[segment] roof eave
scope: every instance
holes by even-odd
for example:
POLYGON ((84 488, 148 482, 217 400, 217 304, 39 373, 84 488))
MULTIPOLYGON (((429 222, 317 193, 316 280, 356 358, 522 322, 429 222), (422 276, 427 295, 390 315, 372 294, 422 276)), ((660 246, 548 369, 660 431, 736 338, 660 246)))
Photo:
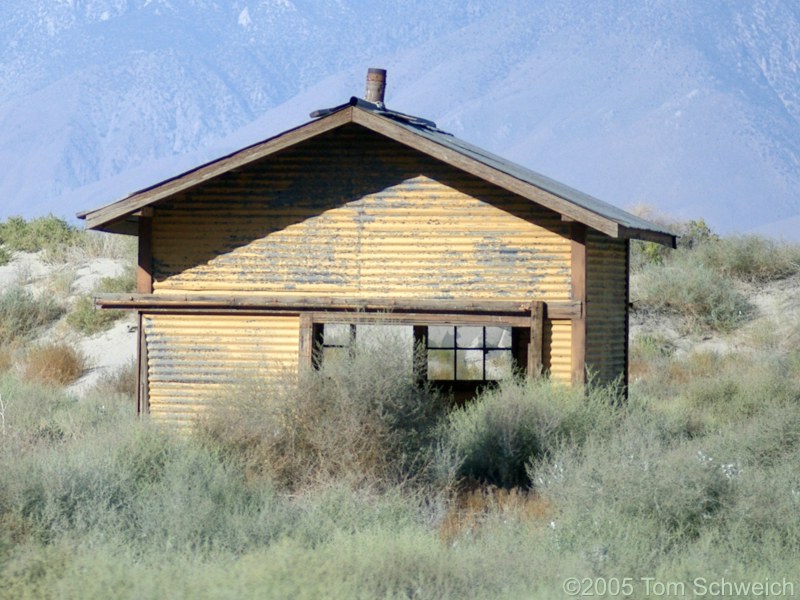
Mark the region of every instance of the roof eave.
POLYGON ((657 243, 673 249, 677 248, 677 236, 668 232, 629 227, 620 226, 619 237, 626 239, 633 239, 657 243))
POLYGON ((325 117, 312 121, 219 159, 135 193, 114 203, 90 210, 79 212, 76 217, 86 220, 86 228, 94 230, 108 230, 115 222, 128 217, 137 211, 175 194, 288 147, 299 143, 352 121, 353 107, 346 105, 339 110, 325 117))
POLYGON ((626 226, 614 219, 597 213, 553 192, 521 179, 409 129, 387 117, 376 114, 352 98, 350 103, 334 108, 317 119, 140 191, 109 205, 77 213, 78 218, 85 220, 87 229, 134 234, 138 220, 137 211, 182 191, 348 123, 354 123, 516 194, 577 222, 582 223, 613 238, 647 240, 675 248, 676 237, 668 232, 626 226))

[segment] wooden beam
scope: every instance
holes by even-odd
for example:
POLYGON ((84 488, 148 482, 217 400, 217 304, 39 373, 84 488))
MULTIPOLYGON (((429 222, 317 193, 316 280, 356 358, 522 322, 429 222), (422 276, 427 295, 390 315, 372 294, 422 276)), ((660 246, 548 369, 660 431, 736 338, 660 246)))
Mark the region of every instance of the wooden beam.
MULTIPOLYGON (((586 226, 580 223, 572 223, 571 240, 571 294, 572 300, 585 307, 586 299, 586 270, 587 260, 586 237, 586 226)), ((582 384, 586 382, 586 309, 580 316, 572 320, 572 346, 571 351, 572 377, 573 383, 582 384)))
POLYGON ((620 227, 620 238, 627 239, 635 239, 657 243, 673 249, 677 247, 677 236, 672 234, 636 228, 620 227))
POLYGON ((148 217, 140 217, 138 224, 138 262, 136 276, 136 286, 137 292, 144 294, 151 294, 153 290, 152 257, 152 218, 148 217))
POLYGON ((416 325, 424 326, 433 325, 453 325, 466 326, 471 325, 494 326, 528 327, 530 323, 530 316, 522 316, 487 314, 431 313, 409 313, 357 312, 337 311, 335 312, 313 312, 309 313, 314 322, 321 323, 359 324, 416 325))
MULTIPOLYGON (((453 300, 411 299, 405 300, 354 298, 264 296, 256 295, 224 296, 176 294, 165 295, 157 294, 103 294, 95 297, 95 302, 100 308, 197 311, 228 310, 255 311, 300 312, 311 310, 340 311, 384 312, 389 319, 394 312, 486 314, 529 315, 531 301, 453 300)), ((578 319, 583 312, 581 303, 573 301, 561 302, 543 302, 545 309, 545 317, 549 319, 578 319)))
POLYGON ((544 322, 544 304, 541 302, 535 302, 531 304, 530 323, 530 340, 528 345, 527 366, 526 373, 529 378, 536 378, 540 377, 543 369, 543 344, 544 322))
POLYGON ((143 316, 140 312, 138 315, 138 332, 137 355, 138 359, 137 382, 137 411, 140 416, 149 414, 149 383, 148 356, 144 326, 144 320, 143 316))

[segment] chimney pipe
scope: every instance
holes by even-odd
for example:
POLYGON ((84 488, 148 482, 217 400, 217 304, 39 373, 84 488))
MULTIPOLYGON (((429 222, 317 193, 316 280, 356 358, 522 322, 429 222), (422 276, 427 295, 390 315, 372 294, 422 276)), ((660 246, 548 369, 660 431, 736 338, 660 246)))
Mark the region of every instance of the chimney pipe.
POLYGON ((370 102, 377 104, 383 104, 386 82, 386 70, 377 68, 369 68, 368 71, 366 83, 366 92, 365 99, 370 102))

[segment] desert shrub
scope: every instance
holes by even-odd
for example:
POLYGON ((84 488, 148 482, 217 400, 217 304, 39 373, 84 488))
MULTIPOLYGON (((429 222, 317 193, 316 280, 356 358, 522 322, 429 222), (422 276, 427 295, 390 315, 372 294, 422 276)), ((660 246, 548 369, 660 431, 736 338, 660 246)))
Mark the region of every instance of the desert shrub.
POLYGON ((725 277, 756 283, 762 283, 784 278, 796 274, 800 269, 800 245, 772 240, 764 237, 751 235, 730 236, 698 247, 694 257, 696 261, 707 266, 725 277))
POLYGON ((39 382, 52 385, 67 385, 77 380, 86 369, 86 358, 84 354, 75 348, 63 342, 40 344, 29 349, 26 355, 23 372, 26 378, 39 382))
POLYGON ((136 272, 134 266, 130 265, 125 269, 121 275, 110 277, 105 277, 100 280, 95 287, 95 293, 125 293, 135 291, 136 285, 136 272))
POLYGON ((12 253, 4 246, 0 244, 0 266, 4 266, 11 262, 12 258, 12 253))
POLYGON ((93 299, 94 294, 132 292, 135 288, 135 271, 134 267, 127 267, 121 275, 113 277, 105 277, 100 280, 95 287, 92 294, 86 294, 78 297, 67 317, 67 323, 75 330, 87 335, 93 335, 107 329, 115 322, 126 315, 125 311, 101 309, 95 307, 93 299))
POLYGON ((63 247, 79 243, 82 234, 80 230, 61 219, 52 215, 26 221, 23 217, 9 217, 4 223, 0 224, 0 241, 12 251, 36 252, 43 250, 49 253, 58 253, 63 247))
POLYGON ((208 418, 201 425, 201 434, 245 459, 250 469, 267 474, 282 485, 295 488, 337 479, 380 485, 428 477, 432 466, 436 424, 443 410, 443 403, 433 390, 415 383, 400 342, 388 335, 368 352, 356 352, 355 356, 325 361, 320 369, 301 373, 299 380, 279 386, 254 384, 242 387, 217 402, 208 418))
POLYGON ((7 347, 0 347, 0 373, 10 370, 14 364, 14 357, 13 353, 11 349, 7 347))
POLYGON ((615 407, 620 399, 615 388, 572 389, 546 380, 520 379, 502 381, 498 388, 486 390, 472 402, 451 413, 445 436, 459 463, 458 476, 501 487, 530 486, 525 466, 528 462, 548 455, 563 443, 581 445, 591 431, 609 430, 617 416, 615 407))
POLYGON ((133 359, 126 364, 109 371, 104 372, 99 378, 95 387, 96 392, 100 394, 107 393, 117 394, 133 398, 137 396, 137 387, 138 367, 136 359, 133 359))
POLYGON ((57 440, 77 439, 90 434, 100 427, 115 427, 120 423, 128 423, 135 412, 133 404, 128 400, 101 394, 88 394, 82 398, 66 393, 63 388, 24 379, 22 375, 11 372, 0 374, 0 392, 5 408, 6 438, 0 440, 0 450, 4 449, 2 440, 9 444, 5 447, 12 457, 26 452, 40 442, 47 443, 57 440))
POLYGON ((6 344, 12 342, 16 339, 29 337, 43 327, 58 319, 62 313, 62 309, 49 297, 45 296, 35 297, 28 291, 20 287, 13 287, 0 294, 0 343, 6 344))
POLYGON ((636 309, 676 314, 687 319, 691 326, 721 331, 731 331, 746 321, 753 312, 753 307, 744 294, 724 275, 696 260, 693 252, 677 252, 667 263, 647 265, 631 282, 631 297, 636 309))
POLYGON ((91 295, 85 295, 78 297, 66 318, 69 325, 77 331, 87 335, 93 335, 109 328, 116 321, 125 315, 124 311, 99 309, 94 306, 94 302, 91 295))
MULTIPOLYGON (((721 238, 712 231, 703 219, 678 222, 652 214, 652 211, 645 211, 644 217, 671 230, 678 236, 676 245, 678 249, 691 250, 717 241, 721 238)), ((631 268, 633 272, 637 272, 648 265, 661 264, 668 260, 672 254, 672 249, 656 243, 638 240, 633 240, 631 244, 631 268)))
POLYGON ((552 526, 561 552, 580 552, 589 564, 600 573, 619 568, 634 576, 651 572, 671 556, 685 551, 687 546, 723 526, 727 509, 735 503, 736 456, 719 452, 718 441, 706 438, 690 439, 671 429, 670 423, 647 411, 630 411, 613 435, 591 436, 582 447, 564 446, 545 459, 530 465, 529 474, 538 490, 560 508, 552 526))

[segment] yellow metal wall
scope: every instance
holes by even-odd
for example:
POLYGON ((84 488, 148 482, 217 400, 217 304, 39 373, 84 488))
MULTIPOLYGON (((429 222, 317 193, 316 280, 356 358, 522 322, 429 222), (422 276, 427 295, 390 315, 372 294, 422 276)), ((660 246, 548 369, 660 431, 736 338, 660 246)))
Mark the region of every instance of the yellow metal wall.
MULTIPOLYGON (((570 299, 571 271, 569 227, 557 214, 355 125, 335 130, 242 169, 196 187, 170 202, 156 205, 153 224, 154 294, 186 294, 351 297, 398 299, 532 300, 565 301, 570 299)), ((553 356, 555 372, 568 371, 569 322, 552 325, 552 348, 545 347, 545 357, 553 356)))
POLYGON ((158 294, 182 293, 251 294, 305 296, 391 298, 539 299, 568 300, 570 280, 570 247, 567 228, 558 215, 354 125, 331 133, 187 193, 184 200, 158 206, 153 223, 154 291, 158 294))
POLYGON ((571 349, 572 333, 572 322, 568 320, 545 321, 543 348, 543 363, 554 380, 568 384, 572 384, 572 373, 571 369, 572 363, 571 349))
POLYGON ((617 240, 591 230, 587 235, 587 342, 586 365, 598 378, 600 382, 610 382, 624 375, 627 368, 628 302, 628 242, 624 240, 617 240))
POLYGON ((299 330, 299 318, 290 316, 190 315, 157 314, 142 315, 148 360, 149 409, 153 420, 180 426, 189 425, 209 404, 219 400, 229 400, 236 387, 250 380, 267 381, 286 376, 296 371, 298 362, 299 330))

